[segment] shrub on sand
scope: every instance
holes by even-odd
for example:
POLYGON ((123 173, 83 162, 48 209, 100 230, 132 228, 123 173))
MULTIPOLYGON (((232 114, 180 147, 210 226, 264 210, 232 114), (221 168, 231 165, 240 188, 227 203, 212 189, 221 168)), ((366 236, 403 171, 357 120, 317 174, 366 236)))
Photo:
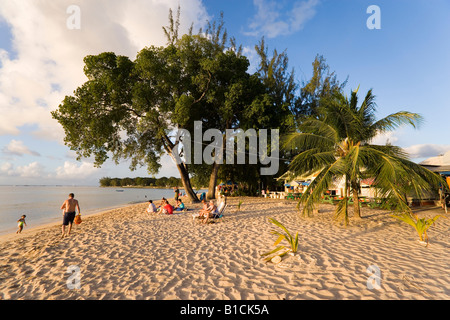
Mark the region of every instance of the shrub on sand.
POLYGON ((291 252, 296 254, 298 247, 298 231, 294 238, 287 229, 279 222, 273 218, 269 218, 269 221, 280 228, 285 232, 283 233, 274 230, 270 232, 273 234, 278 235, 278 237, 273 246, 278 246, 273 250, 269 252, 260 255, 263 257, 267 257, 263 260, 268 261, 272 260, 275 256, 281 257, 291 252), (289 248, 283 245, 279 245, 283 239, 289 243, 289 248))

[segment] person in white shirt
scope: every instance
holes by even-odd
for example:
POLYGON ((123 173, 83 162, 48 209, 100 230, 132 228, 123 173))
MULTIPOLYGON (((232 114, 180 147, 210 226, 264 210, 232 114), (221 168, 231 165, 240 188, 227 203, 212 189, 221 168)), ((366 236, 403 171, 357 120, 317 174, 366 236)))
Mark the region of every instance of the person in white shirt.
POLYGON ((158 210, 156 210, 156 206, 153 204, 152 200, 147 201, 149 202, 149 205, 147 209, 147 213, 154 213, 158 210))

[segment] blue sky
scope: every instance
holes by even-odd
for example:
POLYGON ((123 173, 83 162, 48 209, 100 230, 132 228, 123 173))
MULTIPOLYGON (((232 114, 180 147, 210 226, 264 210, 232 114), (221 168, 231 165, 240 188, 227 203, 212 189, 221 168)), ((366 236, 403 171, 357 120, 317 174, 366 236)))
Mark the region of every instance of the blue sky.
MULTIPOLYGON (((349 77, 347 92, 360 86, 360 96, 372 88, 377 98, 379 118, 402 109, 419 113, 426 119, 419 129, 403 128, 377 139, 380 144, 389 141, 406 149, 416 162, 450 150, 449 100, 446 95, 450 88, 450 2, 445 0, 402 0, 390 1, 340 0, 301 0, 295 1, 237 0, 185 0, 181 2, 183 31, 194 21, 196 27, 205 26, 206 20, 217 18, 222 10, 228 33, 236 38, 255 67, 254 47, 263 35, 270 50, 287 51, 298 82, 307 81, 311 75, 313 60, 317 54, 323 55, 331 69, 341 81, 349 77), (366 22, 372 15, 366 12, 369 5, 377 5, 380 9, 381 29, 368 30, 366 22)), ((64 145, 62 128, 50 118, 50 111, 55 110, 63 98, 86 80, 82 72, 82 57, 110 50, 133 57, 138 51, 148 45, 162 45, 166 42, 160 27, 167 24, 168 7, 176 8, 179 1, 119 0, 3 0, 0 9, 0 184, 85 184, 96 185, 101 176, 147 176, 145 167, 131 173, 126 162, 118 166, 108 161, 99 169, 92 166, 92 159, 76 160, 74 154, 64 145), (66 11, 72 3, 80 7, 80 28, 75 30, 67 28, 67 21, 72 15, 66 11)), ((170 158, 164 158, 162 170, 158 176, 179 176, 170 158)))

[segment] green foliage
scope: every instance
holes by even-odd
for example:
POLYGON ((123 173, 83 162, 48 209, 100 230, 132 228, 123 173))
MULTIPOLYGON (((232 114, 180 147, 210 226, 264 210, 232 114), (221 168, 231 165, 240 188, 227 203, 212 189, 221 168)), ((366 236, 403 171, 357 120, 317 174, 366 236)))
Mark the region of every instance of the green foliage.
POLYGON ((191 178, 192 185, 197 189, 199 190, 200 189, 208 186, 209 182, 209 173, 207 172, 196 171, 191 178))
POLYGON ((297 232, 294 238, 287 229, 279 222, 273 218, 269 218, 269 221, 281 229, 284 233, 279 232, 274 230, 270 232, 278 237, 274 244, 277 247, 273 250, 263 254, 260 256, 267 257, 263 260, 270 261, 273 257, 278 256, 282 257, 283 256, 290 252, 296 253, 298 249, 298 234, 297 232), (284 240, 288 241, 289 247, 282 245, 278 245, 284 240))
POLYGON ((321 100, 330 97, 339 92, 342 92, 347 82, 347 79, 341 84, 337 79, 335 72, 330 73, 330 69, 326 62, 325 58, 323 56, 317 55, 312 64, 313 68, 313 74, 310 80, 304 83, 300 89, 300 93, 295 102, 295 108, 293 111, 296 118, 300 122, 307 118, 318 114, 318 110, 321 100))
POLYGON ((426 240, 428 247, 428 242, 429 242, 427 234, 427 231, 433 224, 441 215, 437 215, 432 218, 429 219, 423 218, 420 219, 416 216, 413 217, 410 213, 404 213, 400 215, 390 215, 393 217, 410 225, 415 229, 419 236, 420 241, 422 241, 426 240))
MULTIPOLYGON (((274 91, 260 74, 248 74, 249 61, 242 53, 242 47, 237 48, 235 39, 229 38, 225 29, 222 14, 219 21, 208 23, 206 30, 193 34, 192 28, 184 35, 179 35, 180 13, 179 7, 176 16, 169 12, 169 26, 162 28, 169 42, 163 47, 150 46, 142 49, 133 61, 126 57, 110 52, 85 57, 84 72, 89 80, 74 91, 74 95, 66 97, 52 115, 62 126, 65 132, 64 143, 77 153, 78 158, 94 156, 96 166, 101 166, 110 156, 117 164, 121 159, 130 160, 130 169, 134 170, 140 166, 146 166, 150 174, 156 174, 161 167, 160 160, 164 154, 174 155, 178 141, 170 135, 174 128, 182 128, 194 132, 194 121, 202 121, 204 131, 214 127, 224 133, 226 129, 277 128, 288 113, 277 113, 281 106, 273 100, 274 91), (272 117, 273 112, 281 115, 272 117)), ((196 197, 190 183, 190 175, 204 175, 207 171, 216 182, 217 168, 184 164, 177 164, 184 187, 193 201, 196 197)), ((211 191, 216 185, 209 185, 211 191)), ((281 83, 276 88, 284 88, 281 83)), ((283 111, 287 108, 283 101, 283 111)))
POLYGON ((241 206, 243 203, 242 199, 241 201, 240 199, 237 206, 237 211, 240 211, 241 207, 241 206))
POLYGON ((130 186, 138 186, 142 187, 151 186, 164 187, 162 188, 169 187, 174 187, 182 185, 181 179, 175 177, 171 177, 167 178, 168 177, 154 178, 145 177, 128 178, 130 177, 122 178, 116 178, 104 177, 99 180, 100 187, 105 187, 130 186))
POLYGON ((421 197, 431 187, 438 187, 442 179, 432 172, 413 162, 409 161, 407 155, 401 148, 389 145, 381 146, 371 144, 371 140, 379 133, 386 132, 405 124, 416 126, 423 119, 417 114, 404 111, 391 114, 379 120, 375 120, 375 98, 370 89, 364 99, 359 105, 357 91, 352 91, 350 98, 339 92, 323 98, 315 116, 303 121, 298 130, 285 138, 284 146, 296 155, 290 164, 289 170, 295 175, 302 176, 317 174, 302 196, 299 202, 303 204, 303 214, 307 215, 312 213, 315 204, 319 203, 324 192, 332 187, 334 182, 343 179, 345 183, 344 197, 340 204, 336 206, 335 217, 343 220, 347 226, 349 220, 347 201, 352 194, 354 217, 360 217, 359 198, 360 180, 367 178, 374 178, 373 187, 377 188, 380 197, 386 198, 391 209, 400 212, 410 211, 406 199, 406 194, 421 197))

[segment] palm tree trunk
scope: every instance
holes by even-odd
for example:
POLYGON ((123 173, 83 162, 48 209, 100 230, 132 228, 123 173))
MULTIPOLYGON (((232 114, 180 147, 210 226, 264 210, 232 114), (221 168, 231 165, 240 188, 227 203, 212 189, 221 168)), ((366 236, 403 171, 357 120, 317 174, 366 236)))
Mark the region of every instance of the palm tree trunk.
POLYGON ((354 182, 352 182, 352 188, 354 211, 354 217, 357 219, 361 219, 360 205, 359 204, 358 187, 356 183, 354 182))
POLYGON ((344 215, 345 226, 348 226, 349 222, 348 213, 348 207, 349 191, 349 182, 347 178, 347 175, 345 175, 345 193, 344 200, 343 200, 345 204, 345 217, 344 215))

